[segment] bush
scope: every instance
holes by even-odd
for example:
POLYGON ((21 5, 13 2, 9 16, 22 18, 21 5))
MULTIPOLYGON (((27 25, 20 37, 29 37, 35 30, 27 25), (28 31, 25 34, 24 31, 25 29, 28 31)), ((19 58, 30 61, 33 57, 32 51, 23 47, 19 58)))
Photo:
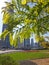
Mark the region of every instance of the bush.
POLYGON ((0 60, 0 65, 19 65, 18 62, 17 62, 14 60, 9 56, 4 56, 2 57, 1 55, 0 60))

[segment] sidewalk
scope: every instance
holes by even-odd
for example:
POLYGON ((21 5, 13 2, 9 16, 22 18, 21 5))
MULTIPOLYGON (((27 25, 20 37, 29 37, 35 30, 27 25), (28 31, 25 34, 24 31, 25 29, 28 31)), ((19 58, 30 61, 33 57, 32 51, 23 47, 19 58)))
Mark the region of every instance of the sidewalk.
POLYGON ((8 53, 13 52, 18 52, 23 50, 0 50, 0 54, 8 53))

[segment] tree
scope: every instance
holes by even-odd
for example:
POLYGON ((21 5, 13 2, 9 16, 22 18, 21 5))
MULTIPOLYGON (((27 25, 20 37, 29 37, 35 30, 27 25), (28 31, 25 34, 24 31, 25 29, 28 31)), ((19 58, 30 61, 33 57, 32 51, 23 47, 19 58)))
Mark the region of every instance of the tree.
POLYGON ((42 41, 41 44, 42 47, 43 45, 43 48, 49 48, 49 42, 47 41, 42 41))
MULTIPOLYGON (((6 23, 8 27, 7 27, 6 31, 2 33, 2 37, 3 36, 5 35, 6 37, 5 33, 8 34, 9 34, 10 38, 12 38, 13 40, 13 33, 14 35, 14 40, 16 41, 16 39, 20 38, 21 42, 24 38, 27 38, 31 36, 31 34, 34 34, 40 38, 42 37, 42 35, 48 32, 49 32, 49 0, 11 0, 11 2, 4 2, 6 3, 6 7, 4 7, 2 8, 2 12, 4 12, 3 15, 3 22, 5 25, 6 23)), ((39 38, 38 41, 39 42, 40 42, 39 38)))

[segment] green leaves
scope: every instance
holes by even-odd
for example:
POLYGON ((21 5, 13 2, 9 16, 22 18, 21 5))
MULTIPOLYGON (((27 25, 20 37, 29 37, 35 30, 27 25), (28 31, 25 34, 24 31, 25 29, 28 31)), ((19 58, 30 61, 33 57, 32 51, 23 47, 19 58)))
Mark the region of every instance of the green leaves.
POLYGON ((8 30, 4 30, 4 31, 1 35, 1 39, 4 39, 4 41, 6 37, 9 33, 9 31, 8 30))
POLYGON ((4 24, 7 24, 8 26, 7 30, 10 32, 10 36, 9 34, 10 38, 11 40, 13 36, 13 34, 11 37, 11 33, 14 33, 15 33, 15 34, 14 38, 12 42, 11 42, 13 46, 13 42, 14 40, 14 43, 16 43, 18 38, 20 38, 20 39, 22 42, 24 38, 26 38, 30 37, 30 36, 32 33, 40 36, 46 33, 47 32, 49 32, 49 1, 47 0, 11 0, 11 2, 10 3, 6 2, 6 7, 3 8, 3 12, 4 12, 3 16, 3 20, 4 24), (33 6, 32 6, 34 2, 35 3, 37 4, 33 6), (31 2, 31 8, 29 5, 31 2), (15 27, 15 31, 13 32, 13 31, 15 27))

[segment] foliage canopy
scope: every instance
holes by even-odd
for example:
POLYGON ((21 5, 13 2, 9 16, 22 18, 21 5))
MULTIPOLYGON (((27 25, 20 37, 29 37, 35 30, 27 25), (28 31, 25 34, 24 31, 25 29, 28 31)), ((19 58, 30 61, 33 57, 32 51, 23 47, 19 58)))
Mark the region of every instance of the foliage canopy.
MULTIPOLYGON (((7 34, 8 33, 11 41, 12 38, 13 39, 12 42, 13 45, 13 40, 15 42, 16 42, 19 37, 21 41, 25 38, 29 38, 31 35, 32 34, 36 34, 36 37, 37 35, 40 39, 41 35, 42 35, 48 32, 49 32, 49 0, 11 0, 11 2, 4 2, 6 3, 6 7, 4 7, 2 8, 3 16, 3 23, 6 24, 8 25, 6 26, 8 26, 6 30, 8 30, 8 32, 4 31, 2 34, 4 37, 5 32, 7 34), (14 35, 14 39, 13 38, 13 33, 14 35)), ((14 46, 15 44, 14 42, 14 46)), ((39 39, 38 40, 39 42, 39 39)))

